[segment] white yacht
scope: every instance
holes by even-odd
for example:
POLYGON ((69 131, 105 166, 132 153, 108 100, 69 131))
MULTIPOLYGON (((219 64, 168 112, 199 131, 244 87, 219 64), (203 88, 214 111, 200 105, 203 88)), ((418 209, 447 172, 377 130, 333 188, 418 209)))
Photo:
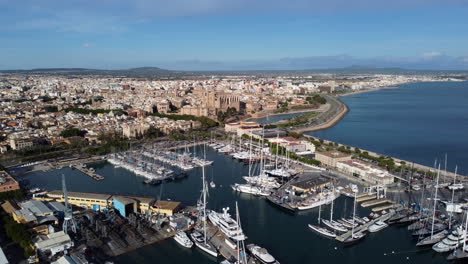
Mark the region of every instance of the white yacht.
POLYGON ((223 208, 223 213, 218 213, 214 211, 212 211, 208 212, 208 219, 215 225, 224 233, 229 237, 237 241, 242 241, 246 239, 246 236, 244 235, 242 230, 238 224, 236 220, 234 220, 228 212, 230 208, 226 207, 228 208, 223 208))
POLYGON ((330 220, 322 219, 321 222, 330 228, 337 231, 342 232, 346 232, 349 230, 341 224, 333 220, 330 220))
POLYGON ((249 184, 237 184, 237 183, 231 186, 233 190, 240 192, 245 193, 256 195, 264 196, 268 196, 272 193, 267 189, 266 189, 256 186, 249 184))
POLYGON ((338 192, 321 192, 313 197, 306 200, 300 203, 297 207, 298 210, 305 210, 310 209, 324 205, 329 204, 340 196, 338 192))
POLYGON ((433 245, 439 242, 447 236, 448 232, 449 231, 444 230, 437 233, 427 237, 419 241, 416 245, 417 246, 422 246, 433 245))
POLYGON ((201 249, 203 251, 215 257, 219 256, 218 255, 216 248, 209 242, 207 241, 205 241, 204 235, 196 231, 190 234, 190 236, 197 247, 201 249))
POLYGON ((291 174, 288 170, 281 168, 277 169, 275 169, 265 172, 273 176, 285 178, 289 178, 291 175, 291 174))
POLYGON ((380 220, 377 221, 373 224, 370 226, 369 225, 368 231, 371 232, 377 232, 384 229, 384 228, 389 227, 387 226, 389 225, 384 222, 380 220))
POLYGON ((453 190, 455 191, 464 189, 464 185, 461 183, 454 183, 452 184, 447 187, 449 190, 453 190))
POLYGON ((258 176, 245 176, 243 177, 246 182, 252 184, 259 185, 266 188, 272 188, 276 189, 280 187, 281 186, 277 181, 275 178, 267 176, 268 175, 260 175, 258 176))
POLYGON ((447 252, 456 249, 463 241, 463 236, 467 237, 466 236, 466 232, 460 227, 459 227, 455 230, 449 235, 446 238, 434 245, 433 245, 432 249, 437 252, 441 253, 443 252, 447 252))
POLYGON ((256 259, 262 263, 267 264, 279 264, 279 263, 266 249, 253 244, 249 244, 248 246, 247 244, 247 248, 256 259))
POLYGON ((184 231, 177 232, 173 239, 181 245, 187 248, 191 248, 193 246, 193 242, 192 242, 184 231))

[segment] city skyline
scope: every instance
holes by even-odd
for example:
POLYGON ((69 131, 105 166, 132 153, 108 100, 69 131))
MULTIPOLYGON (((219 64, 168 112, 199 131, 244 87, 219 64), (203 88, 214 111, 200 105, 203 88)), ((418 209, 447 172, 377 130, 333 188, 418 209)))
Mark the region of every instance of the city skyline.
POLYGON ((468 36, 462 33, 468 27, 468 20, 465 16, 468 10, 468 1, 395 1, 391 2, 362 0, 350 2, 335 0, 324 3, 316 1, 236 1, 99 1, 80 1, 63 3, 55 0, 37 2, 28 1, 0 1, 0 39, 2 46, 0 53, 0 69, 19 69, 72 67, 106 69, 122 69, 145 66, 153 66, 173 70, 290 70, 340 68, 356 65, 368 67, 398 67, 410 69, 468 70, 468 36))

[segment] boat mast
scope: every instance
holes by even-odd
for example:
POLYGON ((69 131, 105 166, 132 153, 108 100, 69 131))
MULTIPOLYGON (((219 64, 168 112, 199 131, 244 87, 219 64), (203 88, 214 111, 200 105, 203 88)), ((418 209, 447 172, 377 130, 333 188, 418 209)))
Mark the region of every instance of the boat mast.
POLYGON ((203 214, 204 232, 204 241, 205 245, 207 243, 206 238, 206 191, 205 174, 205 167, 203 164, 202 169, 202 177, 203 195, 203 214))
MULTIPOLYGON (((319 225, 321 221, 321 203, 319 206, 318 222, 319 225)), ((321 193, 323 193, 323 189, 321 186, 321 193)))
MULTIPOLYGON (((450 230, 451 226, 452 218, 454 206, 454 197, 455 189, 454 187, 456 186, 453 186, 452 189, 452 195, 451 199, 452 211, 449 215, 449 220, 448 227, 450 230)), ((454 181, 453 184, 456 184, 457 167, 457 166, 458 165, 456 165, 454 177, 454 181)))
POLYGON ((259 175, 260 177, 263 173, 263 155, 264 139, 264 130, 262 127, 262 136, 260 150, 260 170, 259 175))
POLYGON ((354 234, 355 222, 355 218, 356 204, 356 200, 357 192, 354 192, 354 199, 353 210, 353 214, 352 229, 351 238, 353 238, 354 234))
POLYGON ((252 163, 252 138, 253 138, 252 134, 252 130, 250 130, 250 136, 251 134, 250 138, 249 153, 249 165, 248 176, 251 177, 252 163))
MULTIPOLYGON (((238 225, 238 229, 238 233, 240 233, 239 231, 241 231, 242 230, 241 225, 240 217, 238 208, 238 204, 236 200, 236 220, 238 225)), ((243 254, 242 255, 242 261, 240 261, 240 252, 241 248, 238 246, 238 259, 239 263, 247 263, 247 261, 245 253, 243 254)), ((240 241, 238 239, 238 244, 240 243, 241 247, 242 247, 242 251, 245 252, 245 245, 243 241, 244 240, 240 241)))
POLYGON ((448 175, 447 174, 447 153, 445 153, 445 161, 444 172, 444 176, 448 175))
POLYGON ((278 158, 279 142, 279 133, 277 133, 276 146, 276 151, 275 166, 275 170, 279 169, 278 168, 278 158))
POLYGON ((435 188, 436 186, 434 198, 433 213, 432 221, 431 234, 431 239, 432 239, 434 232, 435 216, 437 201, 437 193, 439 186, 438 186, 440 171, 440 165, 439 163, 437 176, 436 181, 436 183, 435 188))
MULTIPOLYGON (((331 207, 330 218, 330 223, 332 221, 333 217, 333 212, 334 200, 332 199, 331 207)), ((333 194, 334 192, 334 185, 333 187, 333 194)))
POLYGON ((467 237, 468 221, 468 212, 465 211, 466 218, 465 221, 465 228, 463 232, 464 237, 463 242, 463 251, 466 251, 466 243, 467 237))

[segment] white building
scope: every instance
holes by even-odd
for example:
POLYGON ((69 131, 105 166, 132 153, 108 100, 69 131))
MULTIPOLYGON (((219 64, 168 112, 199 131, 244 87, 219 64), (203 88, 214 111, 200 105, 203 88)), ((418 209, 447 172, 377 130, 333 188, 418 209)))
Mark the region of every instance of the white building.
POLYGON ((338 161, 336 165, 337 170, 349 176, 353 176, 361 179, 371 184, 383 185, 390 184, 394 182, 394 176, 387 171, 371 164, 359 160, 351 159, 352 160, 338 161))

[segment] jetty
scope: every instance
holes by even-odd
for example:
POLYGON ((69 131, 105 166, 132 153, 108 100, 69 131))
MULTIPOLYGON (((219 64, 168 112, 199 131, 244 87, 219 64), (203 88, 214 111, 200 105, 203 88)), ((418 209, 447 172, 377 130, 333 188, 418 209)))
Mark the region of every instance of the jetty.
POLYGON ((360 205, 364 208, 371 207, 388 203, 392 203, 392 201, 388 199, 374 199, 376 200, 372 200, 364 202, 360 205))
MULTIPOLYGON (((370 221, 369 222, 354 229, 354 233, 360 232, 363 231, 367 231, 369 227, 379 220, 384 221, 388 220, 390 217, 394 215, 395 211, 392 210, 392 211, 377 218, 370 221)), ((340 242, 344 242, 347 239, 352 235, 352 231, 348 231, 348 232, 336 237, 336 240, 340 242)))
POLYGON ((86 167, 83 165, 71 165, 70 167, 74 169, 78 170, 83 173, 95 180, 99 181, 105 179, 104 176, 98 174, 93 170, 95 169, 90 169, 86 167))
POLYGON ((362 194, 364 195, 360 195, 356 197, 356 201, 359 202, 364 202, 372 200, 375 200, 377 197, 377 195, 373 194, 374 195, 362 194))

